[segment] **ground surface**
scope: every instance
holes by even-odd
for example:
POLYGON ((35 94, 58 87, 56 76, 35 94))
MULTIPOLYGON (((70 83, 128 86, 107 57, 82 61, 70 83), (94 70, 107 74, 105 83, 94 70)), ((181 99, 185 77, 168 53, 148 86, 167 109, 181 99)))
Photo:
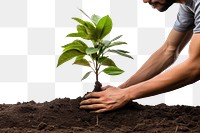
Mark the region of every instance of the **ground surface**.
POLYGON ((5 104, 0 106, 0 133, 168 133, 195 132, 200 133, 200 107, 178 106, 167 106, 164 104, 160 104, 156 106, 147 106, 139 105, 138 103, 132 102, 122 109, 111 112, 98 115, 98 124, 97 121, 97 114, 92 114, 84 110, 79 110, 79 104, 82 98, 72 99, 65 98, 63 99, 56 99, 50 102, 40 103, 36 103, 32 101, 27 103, 21 103, 10 105, 5 104))

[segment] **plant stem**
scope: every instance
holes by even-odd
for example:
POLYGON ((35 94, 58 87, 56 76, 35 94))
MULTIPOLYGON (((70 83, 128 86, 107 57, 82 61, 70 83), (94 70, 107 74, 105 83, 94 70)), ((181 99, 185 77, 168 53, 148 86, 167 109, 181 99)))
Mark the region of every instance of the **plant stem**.
POLYGON ((97 83, 98 81, 98 63, 96 58, 96 63, 95 68, 96 66, 95 70, 96 80, 97 83))

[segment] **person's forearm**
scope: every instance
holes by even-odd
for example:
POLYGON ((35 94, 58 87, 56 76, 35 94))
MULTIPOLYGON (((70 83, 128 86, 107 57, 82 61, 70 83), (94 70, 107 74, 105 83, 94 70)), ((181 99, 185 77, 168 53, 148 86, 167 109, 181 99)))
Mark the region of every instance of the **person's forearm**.
POLYGON ((176 57, 175 51, 173 50, 166 50, 166 48, 161 48, 151 56, 138 71, 125 82, 118 87, 121 88, 126 88, 132 85, 134 85, 141 82, 145 81, 157 75, 167 68, 168 67, 175 61, 176 57))
POLYGON ((146 97, 155 95, 166 92, 171 91, 184 86, 195 82, 199 80, 200 78, 200 72, 199 61, 194 62, 194 61, 187 59, 189 60, 187 60, 181 64, 174 67, 163 73, 162 73, 155 77, 151 79, 140 83, 134 86, 134 85, 127 88, 127 94, 130 99, 133 100, 146 97))
POLYGON ((172 30, 169 35, 164 45, 148 59, 146 63, 131 77, 125 82, 119 86, 117 87, 121 88, 125 88, 129 86, 134 85, 152 78, 160 73, 168 67, 174 62, 178 55, 191 38, 193 31, 191 30, 185 33, 176 31, 177 30, 172 30))

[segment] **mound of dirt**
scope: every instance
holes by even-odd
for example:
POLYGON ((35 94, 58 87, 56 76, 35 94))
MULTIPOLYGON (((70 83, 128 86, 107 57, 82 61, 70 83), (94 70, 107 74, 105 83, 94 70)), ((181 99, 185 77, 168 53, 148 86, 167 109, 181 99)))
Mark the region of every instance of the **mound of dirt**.
POLYGON ((195 107, 179 105, 175 106, 168 106, 164 104, 160 104, 155 106, 144 106, 139 104, 135 102, 131 102, 121 109, 110 112, 99 114, 94 114, 87 112, 89 111, 79 109, 79 104, 81 100, 80 97, 76 99, 63 98, 65 99, 56 99, 50 102, 38 103, 32 101, 24 103, 19 103, 10 105, 6 104, 0 104, 0 133, 148 133, 168 133, 195 132, 200 133, 200 106, 195 107))

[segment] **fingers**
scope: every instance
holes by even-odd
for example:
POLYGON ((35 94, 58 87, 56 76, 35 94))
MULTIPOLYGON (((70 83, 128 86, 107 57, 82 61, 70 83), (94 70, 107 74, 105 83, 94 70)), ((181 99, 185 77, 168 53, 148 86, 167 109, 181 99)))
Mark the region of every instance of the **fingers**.
MULTIPOLYGON (((99 113, 106 112, 106 105, 101 102, 103 101, 99 98, 88 98, 90 99, 83 100, 80 104, 80 109, 93 110, 91 111, 89 112, 91 113, 99 113)), ((96 96, 98 96, 96 94, 92 95, 94 94, 90 95, 87 97, 93 96, 91 97, 96 96)))
POLYGON ((108 88, 112 86, 108 85, 103 87, 102 86, 101 90, 106 90, 108 88))
POLYGON ((80 109, 82 109, 95 110, 105 108, 105 105, 103 104, 93 104, 89 105, 82 105, 81 104, 80 109))
POLYGON ((101 113, 109 111, 106 109, 98 109, 100 110, 90 111, 90 113, 101 113))
POLYGON ((85 96, 86 99, 91 98, 97 98, 101 96, 102 95, 101 92, 92 92, 88 94, 85 96))
POLYGON ((91 98, 89 99, 84 100, 79 104, 82 105, 94 104, 98 104, 101 103, 101 100, 93 98, 91 98))
POLYGON ((110 89, 114 87, 109 85, 108 85, 106 86, 105 86, 100 89, 105 90, 107 91, 93 92, 92 92, 88 94, 85 96, 85 100, 83 100, 80 104, 80 109, 83 109, 90 110, 91 113, 100 113, 105 112, 110 110, 111 108, 110 109, 106 101, 102 99, 106 99, 107 96, 106 96, 109 90, 108 88, 110 88, 110 89))

